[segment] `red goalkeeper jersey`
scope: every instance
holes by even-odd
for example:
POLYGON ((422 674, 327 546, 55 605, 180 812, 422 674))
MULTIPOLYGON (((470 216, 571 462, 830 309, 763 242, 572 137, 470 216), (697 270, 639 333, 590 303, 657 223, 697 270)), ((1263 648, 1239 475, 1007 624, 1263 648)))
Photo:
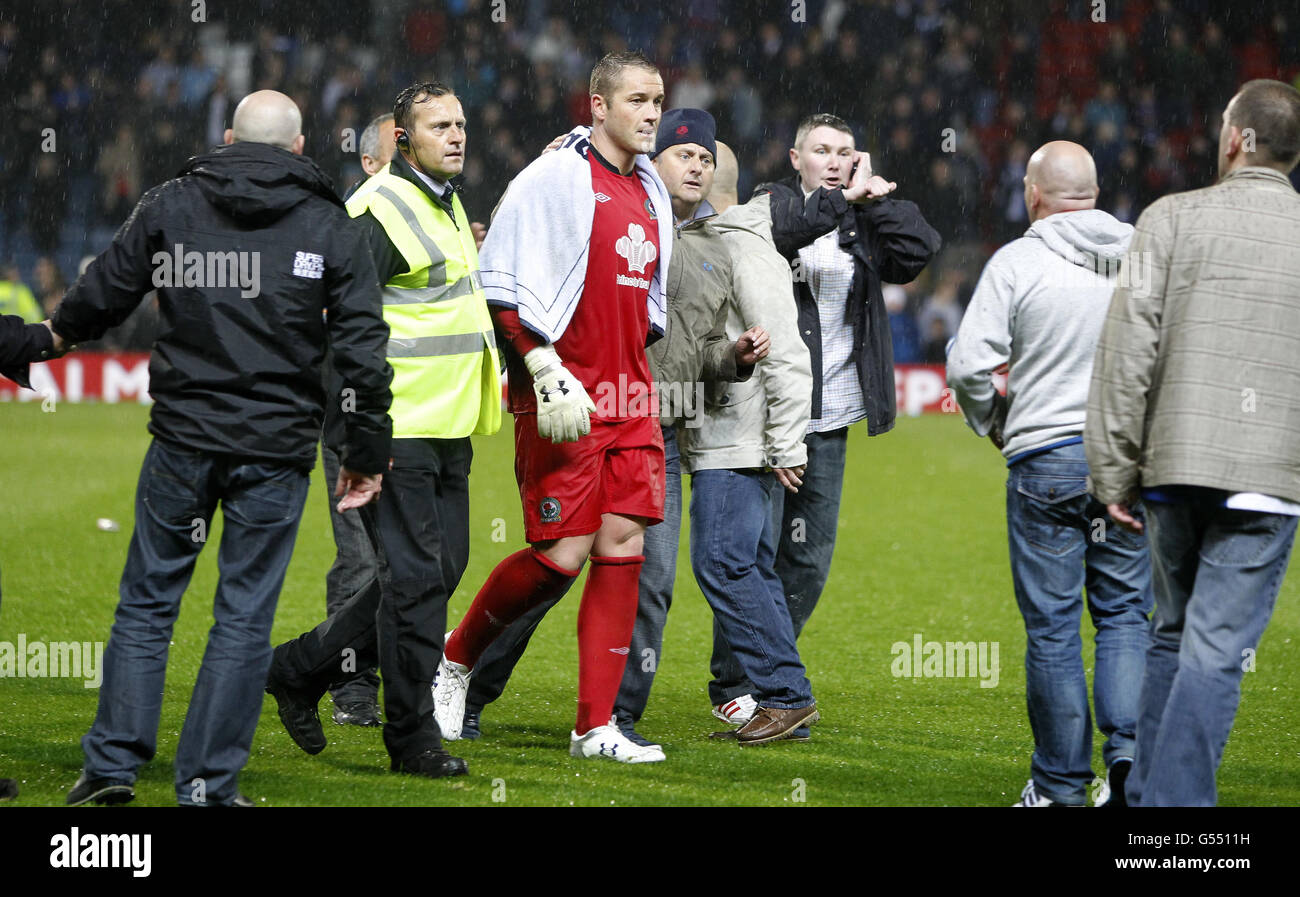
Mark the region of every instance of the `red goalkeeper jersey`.
MULTIPOLYGON (((596 199, 584 289, 568 326, 554 346, 564 364, 582 383, 597 406, 596 417, 610 421, 654 415, 649 367, 645 350, 648 331, 647 295, 659 256, 658 223, 649 197, 635 172, 624 176, 606 165, 592 146, 588 153, 593 191, 596 199)), ((537 411, 531 378, 516 353, 508 353, 510 410, 516 413, 537 411)))

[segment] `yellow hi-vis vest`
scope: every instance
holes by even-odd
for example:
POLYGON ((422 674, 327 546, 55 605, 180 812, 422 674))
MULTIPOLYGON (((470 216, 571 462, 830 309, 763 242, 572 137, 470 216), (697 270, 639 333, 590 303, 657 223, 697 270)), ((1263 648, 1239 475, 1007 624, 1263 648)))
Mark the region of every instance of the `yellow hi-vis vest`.
POLYGON ((383 316, 390 329, 387 357, 394 372, 391 413, 394 438, 453 438, 497 432, 501 425, 501 381, 493 326, 481 287, 478 256, 468 220, 458 197, 452 196, 454 221, 412 182, 391 174, 387 165, 358 188, 346 203, 348 213, 355 218, 370 210, 409 266, 407 271, 393 277, 383 288, 383 316))
POLYGON ((21 316, 25 323, 40 323, 45 316, 40 306, 36 301, 31 291, 23 283, 0 280, 0 314, 21 316))

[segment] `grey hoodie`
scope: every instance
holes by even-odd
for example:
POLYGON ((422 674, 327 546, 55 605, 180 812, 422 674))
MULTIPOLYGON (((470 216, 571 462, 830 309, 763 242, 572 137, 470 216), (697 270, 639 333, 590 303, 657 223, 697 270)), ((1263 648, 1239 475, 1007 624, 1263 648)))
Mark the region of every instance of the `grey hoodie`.
POLYGON ((1103 211, 1095 209, 1054 214, 1036 221, 1023 236, 1000 249, 987 263, 948 355, 947 380, 971 428, 982 436, 1001 423, 1005 443, 1002 454, 1007 458, 1082 435, 1094 352, 1116 282, 1120 259, 1126 252, 1135 229, 1103 211), (1006 362, 1009 369, 1005 409, 997 399, 992 380, 993 371, 1006 362))

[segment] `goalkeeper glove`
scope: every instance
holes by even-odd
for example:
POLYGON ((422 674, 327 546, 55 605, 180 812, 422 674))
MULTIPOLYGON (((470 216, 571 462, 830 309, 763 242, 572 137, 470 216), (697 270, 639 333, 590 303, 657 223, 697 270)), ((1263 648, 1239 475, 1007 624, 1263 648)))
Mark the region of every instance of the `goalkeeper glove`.
POLYGON ((524 362, 533 379, 533 386, 537 403, 537 429, 540 436, 551 439, 552 443, 575 442, 581 437, 590 433, 590 413, 597 409, 579 379, 566 369, 552 346, 547 345, 534 348, 524 356, 524 362))

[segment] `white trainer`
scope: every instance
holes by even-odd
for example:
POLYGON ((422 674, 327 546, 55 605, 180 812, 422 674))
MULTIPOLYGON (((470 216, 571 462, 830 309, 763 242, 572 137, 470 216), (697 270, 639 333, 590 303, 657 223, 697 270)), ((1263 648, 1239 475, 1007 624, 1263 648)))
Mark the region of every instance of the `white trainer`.
POLYGON ((570 755, 581 758, 606 757, 625 763, 641 763, 660 762, 666 759, 664 752, 657 746, 641 746, 630 740, 614 726, 606 725, 592 729, 580 737, 576 732, 571 732, 570 755))
POLYGON ((1037 792, 1036 786, 1032 777, 1022 791, 1020 800, 1011 807, 1047 807, 1058 806, 1055 802, 1037 792))
POLYGON ((718 719, 737 726, 742 726, 751 721, 758 707, 756 700, 750 694, 745 694, 725 703, 714 706, 712 710, 713 715, 718 719))
POLYGON ((1108 769, 1106 777, 1096 777, 1092 783, 1093 787, 1094 806, 1099 807, 1107 806, 1114 807, 1123 807, 1127 806, 1125 787, 1126 780, 1131 771, 1133 762, 1131 758, 1117 758, 1108 769))
POLYGON ((444 655, 440 661, 435 680, 432 686, 432 694, 434 705, 434 714, 444 741, 460 740, 461 735, 468 689, 468 682, 471 675, 470 669, 463 664, 448 661, 444 655))

